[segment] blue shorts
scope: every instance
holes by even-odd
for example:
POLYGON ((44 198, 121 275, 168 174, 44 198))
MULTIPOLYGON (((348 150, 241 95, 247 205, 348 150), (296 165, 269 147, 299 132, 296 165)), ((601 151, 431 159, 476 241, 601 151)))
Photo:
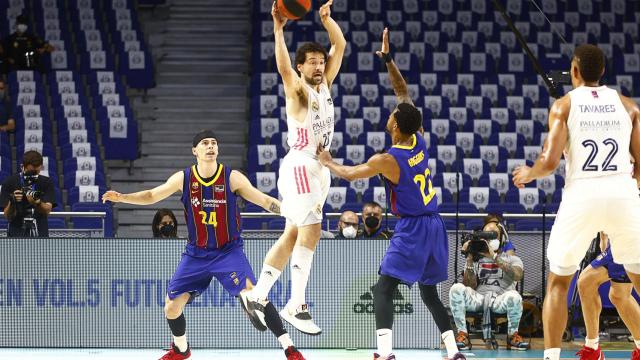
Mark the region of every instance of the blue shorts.
POLYGON ((416 282, 425 285, 434 285, 448 279, 448 240, 444 223, 438 214, 425 216, 401 218, 397 223, 389 246, 380 266, 379 274, 388 276, 398 279, 403 283, 410 286, 416 282))
POLYGON ((591 266, 594 268, 603 267, 607 269, 609 277, 612 282, 623 283, 631 283, 631 282, 625 270, 623 265, 615 263, 611 251, 609 247, 599 255, 596 259, 591 262, 591 266))
POLYGON ((256 282, 253 271, 241 245, 231 243, 222 249, 213 251, 208 251, 207 257, 197 257, 189 254, 188 248, 183 254, 181 260, 168 286, 167 293, 168 297, 172 300, 184 293, 189 293, 192 295, 190 301, 207 289, 213 277, 217 279, 227 292, 233 296, 237 296, 246 286, 246 280, 249 279, 254 285, 256 282))

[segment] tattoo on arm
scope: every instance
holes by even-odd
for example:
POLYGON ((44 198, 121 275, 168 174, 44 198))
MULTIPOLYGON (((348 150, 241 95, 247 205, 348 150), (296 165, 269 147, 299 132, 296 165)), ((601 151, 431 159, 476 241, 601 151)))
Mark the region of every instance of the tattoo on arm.
POLYGON ((272 202, 269 207, 269 211, 272 213, 276 214, 280 214, 280 205, 275 202, 272 202))
POLYGON ((522 278, 523 274, 523 270, 520 266, 515 266, 507 262, 506 262, 499 258, 496 259, 496 264, 500 267, 507 276, 516 281, 518 281, 522 278))
POLYGON ((463 284, 474 289, 477 287, 477 277, 475 271, 475 270, 465 268, 463 279, 463 284))
POLYGON ((408 103, 412 104, 412 101, 409 95, 407 85, 399 70, 396 65, 394 61, 392 61, 386 64, 388 71, 389 77, 396 96, 398 100, 398 103, 408 103))

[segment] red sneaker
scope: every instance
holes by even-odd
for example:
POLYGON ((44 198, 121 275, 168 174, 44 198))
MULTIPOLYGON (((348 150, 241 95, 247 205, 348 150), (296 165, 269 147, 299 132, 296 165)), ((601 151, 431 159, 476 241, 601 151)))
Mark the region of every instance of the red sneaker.
POLYGON ((386 357, 383 357, 376 353, 374 353, 374 360, 394 360, 396 359, 394 354, 391 354, 386 357))
POLYGON ((605 360, 605 357, 599 346, 596 350, 592 349, 591 347, 583 346, 584 347, 575 354, 580 356, 580 360, 605 360))
POLYGON ((171 343, 171 349, 165 353, 166 354, 159 359, 160 360, 182 360, 187 359, 191 356, 190 347, 188 347, 186 351, 184 353, 179 351, 179 349, 173 344, 175 343, 171 343))
POLYGON ((636 348, 632 353, 631 360, 640 360, 640 349, 638 348, 636 348))
POLYGON ((285 355, 287 356, 287 360, 306 360, 300 352, 293 346, 289 346, 285 351, 285 355))

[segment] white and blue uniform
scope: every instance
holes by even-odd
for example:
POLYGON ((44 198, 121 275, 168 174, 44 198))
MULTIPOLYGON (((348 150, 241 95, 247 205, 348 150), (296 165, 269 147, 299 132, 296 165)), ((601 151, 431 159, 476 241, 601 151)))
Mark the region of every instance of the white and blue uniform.
POLYGON ((625 108, 617 91, 604 86, 596 87, 581 86, 569 92, 571 103, 570 111, 567 123, 569 140, 564 154, 566 161, 566 177, 562 200, 549 240, 548 255, 551 271, 559 275, 567 276, 573 274, 577 269, 591 243, 592 234, 603 231, 610 235, 612 255, 618 263, 625 265, 640 264, 640 200, 636 181, 631 177, 632 167, 629 151, 632 128, 631 119, 625 108))

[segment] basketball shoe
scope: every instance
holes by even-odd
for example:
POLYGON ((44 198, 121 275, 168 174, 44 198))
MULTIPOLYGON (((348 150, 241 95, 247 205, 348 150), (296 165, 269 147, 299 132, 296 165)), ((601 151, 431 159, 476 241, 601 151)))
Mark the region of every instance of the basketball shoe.
POLYGON ((459 350, 470 350, 472 349, 472 345, 469 338, 468 334, 462 331, 459 331, 457 336, 456 339, 456 344, 459 350))
POLYGON ((520 350, 522 351, 530 349, 530 345, 527 341, 526 343, 523 338, 519 335, 517 331, 511 336, 511 337, 507 343, 507 347, 506 345, 507 350, 520 350))
POLYGON ((285 355, 287 356, 287 360, 305 360, 305 359, 302 354, 298 351, 296 347, 292 346, 289 346, 285 351, 285 355))
POLYGON ((296 309, 291 309, 288 303, 280 312, 280 316, 286 321, 303 333, 310 335, 320 335, 322 331, 313 321, 308 309, 308 305, 304 304, 300 306, 296 309))
POLYGON ((379 354, 375 353, 374 354, 374 360, 394 360, 396 359, 394 354, 391 354, 385 357, 381 357, 379 354))
POLYGON ((163 356, 158 360, 181 360, 188 359, 191 355, 190 348, 189 346, 185 352, 180 352, 178 348, 173 344, 175 343, 171 343, 171 347, 169 351, 166 352, 164 356, 163 356))
POLYGON ((266 300, 262 303, 255 300, 251 298, 248 292, 240 292, 239 299, 243 309, 247 315, 250 321, 255 328, 260 331, 266 331, 267 329, 264 312, 265 312, 264 308, 269 300, 266 300))
POLYGON ((605 360, 605 357, 599 346, 596 350, 592 349, 591 347, 583 346, 584 347, 575 354, 579 356, 580 360, 605 360))

